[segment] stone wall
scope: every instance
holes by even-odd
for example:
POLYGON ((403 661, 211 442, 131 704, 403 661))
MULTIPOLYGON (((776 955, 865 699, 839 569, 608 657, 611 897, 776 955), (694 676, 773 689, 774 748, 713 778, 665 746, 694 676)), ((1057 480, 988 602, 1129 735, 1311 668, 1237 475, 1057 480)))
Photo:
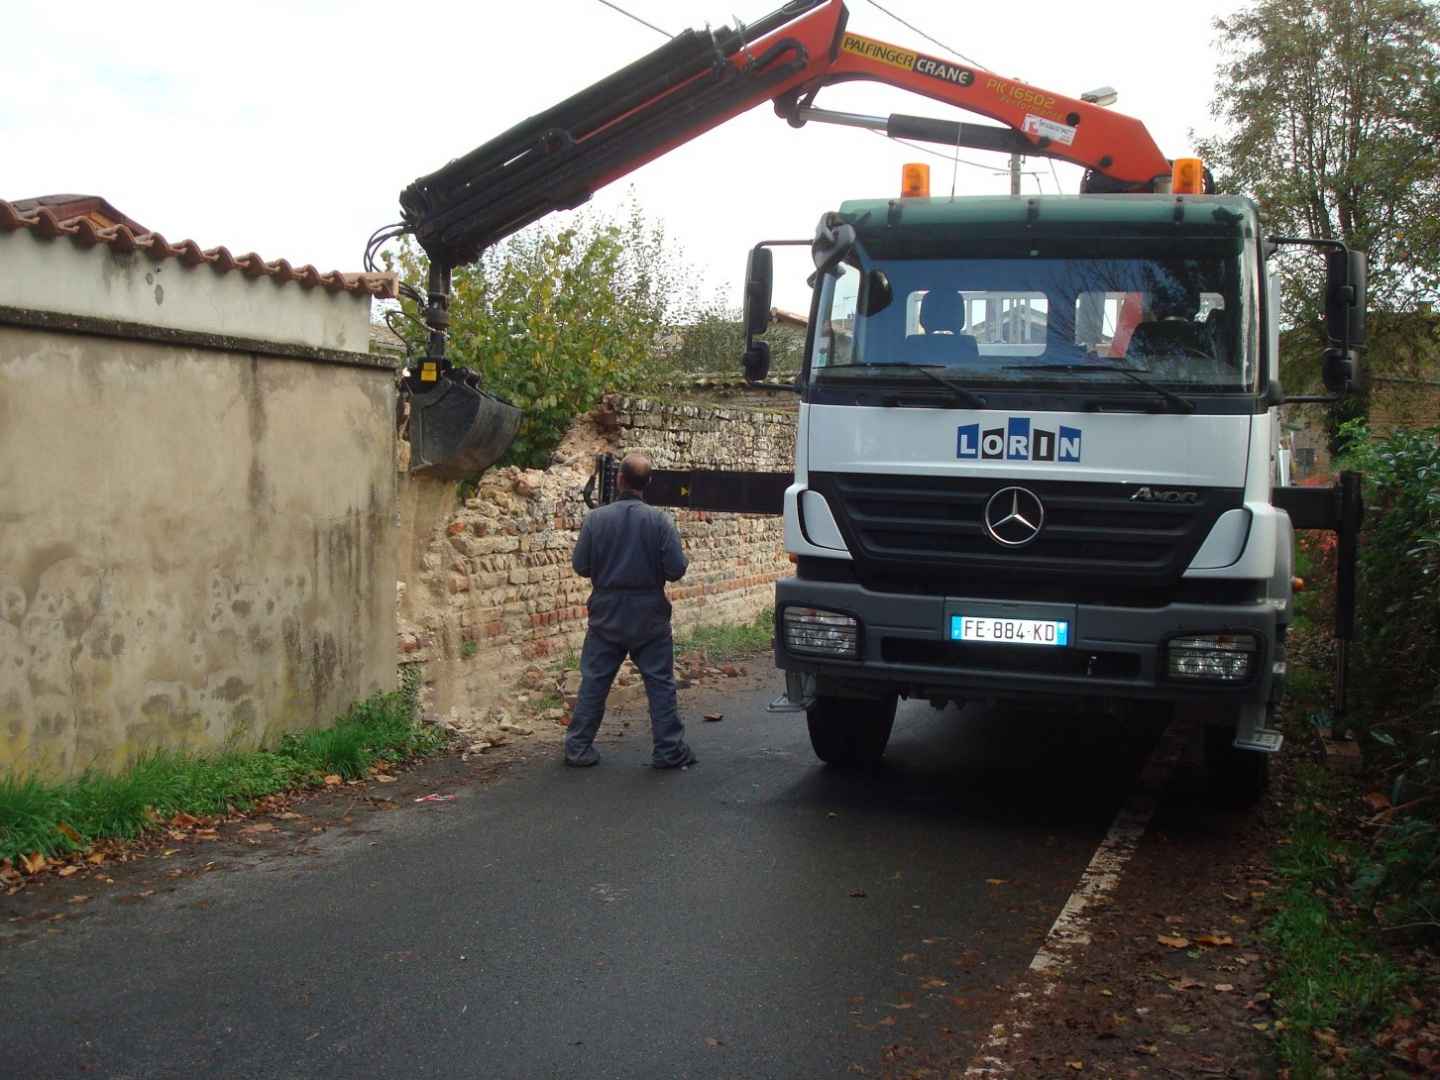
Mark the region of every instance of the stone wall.
MULTIPOLYGON (((402 481, 402 525, 423 541, 402 556, 399 590, 399 641, 402 661, 424 661, 432 708, 442 713, 501 705, 530 668, 556 666, 583 643, 589 583, 572 572, 569 559, 586 509, 578 494, 590 474, 596 452, 644 451, 658 467, 789 471, 793 466, 796 412, 786 399, 673 402, 614 398, 574 427, 547 470, 491 469, 465 504, 455 508, 454 486, 407 478, 402 481)), ((680 511, 675 514, 690 567, 685 579, 669 589, 678 633, 695 626, 750 620, 773 602, 773 582, 790 571, 779 517, 680 511)))

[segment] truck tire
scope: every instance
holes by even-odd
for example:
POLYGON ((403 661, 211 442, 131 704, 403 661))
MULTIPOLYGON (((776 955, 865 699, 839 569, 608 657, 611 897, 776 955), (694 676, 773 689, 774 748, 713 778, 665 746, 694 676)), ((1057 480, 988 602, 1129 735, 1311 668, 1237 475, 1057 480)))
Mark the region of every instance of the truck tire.
POLYGON ((1247 806, 1259 801, 1268 785, 1269 762, 1270 753, 1238 749, 1232 745, 1237 731, 1232 724, 1205 727, 1205 749, 1206 767, 1212 792, 1229 805, 1247 806))
POLYGON ((866 767, 876 765, 883 756, 892 731, 898 699, 893 694, 881 699, 857 699, 819 696, 807 711, 807 724, 812 747, 820 760, 837 767, 866 767))

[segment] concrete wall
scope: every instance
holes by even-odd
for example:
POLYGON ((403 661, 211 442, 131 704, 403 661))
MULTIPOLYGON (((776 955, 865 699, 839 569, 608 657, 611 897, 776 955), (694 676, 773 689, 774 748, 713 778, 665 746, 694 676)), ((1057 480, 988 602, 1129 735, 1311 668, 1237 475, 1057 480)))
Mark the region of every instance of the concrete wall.
MULTIPOLYGON (((583 643, 589 582, 572 572, 569 559, 586 509, 578 494, 589 475, 596 451, 646 451, 660 468, 748 469, 785 472, 793 468, 796 411, 771 398, 753 402, 624 400, 576 425, 547 470, 491 469, 472 498, 457 507, 454 486, 406 479, 402 493, 402 533, 417 541, 401 558, 399 628, 401 661, 424 661, 431 707, 441 713, 504 706, 528 668, 554 666, 583 643)), ((669 588, 677 633, 698 625, 745 622, 773 603, 773 582, 793 571, 783 547, 783 525, 780 517, 679 511, 675 515, 690 564, 685 580, 669 588)))
POLYGON ((174 258, 156 259, 141 251, 120 254, 102 243, 86 248, 66 238, 46 238, 27 228, 0 233, 0 267, 6 268, 0 286, 0 304, 36 311, 137 322, 169 329, 260 339, 271 342, 363 352, 368 350, 370 295, 305 287, 266 276, 249 276, 238 270, 222 273, 208 265, 188 266, 174 258))
MULTIPOLYGON (((209 748, 252 745, 286 730, 328 723, 352 701, 394 680, 394 373, 359 356, 288 358, 258 352, 127 340, 96 332, 61 332, 13 324, 0 326, 0 768, 64 775, 90 767, 112 768, 155 746, 209 748)), ((367 311, 368 301, 200 270, 215 281, 289 300, 309 296, 326 311, 334 300, 367 311)), ((96 254, 57 244, 51 250, 58 264, 96 254)), ((142 266, 116 275, 133 287, 142 266)), ((164 274, 187 273, 171 261, 164 274)))

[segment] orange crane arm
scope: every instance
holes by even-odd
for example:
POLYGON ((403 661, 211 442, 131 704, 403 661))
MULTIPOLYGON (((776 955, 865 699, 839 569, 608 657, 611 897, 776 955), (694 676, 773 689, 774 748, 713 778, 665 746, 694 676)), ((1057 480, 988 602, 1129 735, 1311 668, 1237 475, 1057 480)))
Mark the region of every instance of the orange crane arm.
POLYGON ((435 261, 452 266, 475 259, 484 248, 551 211, 580 205, 595 191, 741 113, 770 100, 797 125, 806 119, 805 108, 824 85, 864 79, 892 85, 999 121, 1005 128, 900 118, 950 132, 945 141, 1049 156, 1079 164, 1112 180, 1115 190, 1151 190, 1155 178, 1170 175, 1170 165, 1141 122, 1098 106, 968 66, 850 32, 843 0, 794 0, 750 27, 685 32, 640 60, 409 186, 401 197, 405 224, 435 261))

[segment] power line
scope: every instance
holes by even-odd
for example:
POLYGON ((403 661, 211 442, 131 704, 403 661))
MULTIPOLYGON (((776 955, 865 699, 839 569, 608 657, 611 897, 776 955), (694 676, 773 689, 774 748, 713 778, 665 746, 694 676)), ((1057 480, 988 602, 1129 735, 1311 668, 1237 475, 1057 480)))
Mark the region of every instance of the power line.
POLYGON ((1057 193, 1063 194, 1063 187, 1060 182, 1053 158, 1047 158, 1051 172, 1057 187, 1057 193))
POLYGON ((669 39, 675 36, 614 3, 609 0, 598 0, 598 2, 664 36, 669 39))
POLYGON ((934 44, 976 67, 988 70, 987 66, 940 41, 898 15, 883 6, 875 0, 868 0, 871 5, 899 23, 934 44))
POLYGON ((939 158, 948 163, 956 162, 972 167, 998 173, 1005 171, 994 166, 958 158, 935 150, 929 147, 900 138, 889 136, 882 132, 869 128, 864 128, 870 133, 884 139, 939 158))

